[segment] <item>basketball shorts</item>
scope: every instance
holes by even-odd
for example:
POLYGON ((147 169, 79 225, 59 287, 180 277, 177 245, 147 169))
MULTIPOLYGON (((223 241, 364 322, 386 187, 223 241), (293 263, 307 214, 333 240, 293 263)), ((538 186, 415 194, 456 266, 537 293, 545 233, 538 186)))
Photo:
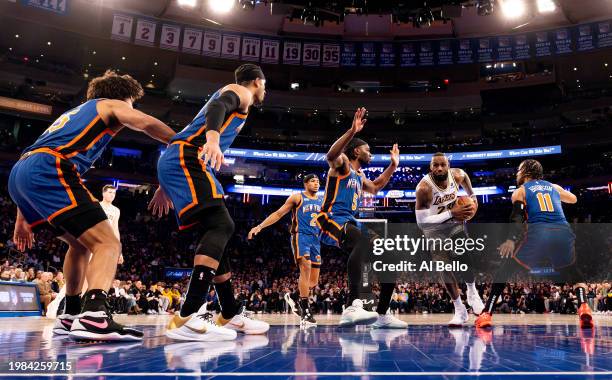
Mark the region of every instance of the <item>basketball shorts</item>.
POLYGON ((299 259, 304 258, 310 260, 313 268, 319 268, 321 264, 320 246, 321 242, 318 235, 295 233, 291 235, 291 246, 296 264, 299 259))
POLYGON ((344 237, 346 224, 349 223, 353 224, 359 228, 361 228, 361 224, 353 216, 347 215, 333 215, 330 213, 320 213, 316 219, 316 224, 321 230, 322 239, 321 240, 324 244, 333 246, 340 247, 344 237))
POLYGON ((180 230, 189 228, 197 224, 203 210, 210 207, 224 205, 224 193, 221 185, 216 178, 210 166, 204 165, 203 161, 198 157, 199 153, 198 148, 191 144, 180 140, 169 145, 167 149, 160 158, 158 162, 158 177, 160 184, 173 203, 180 230))
POLYGON ((526 235, 520 244, 518 245, 514 259, 522 266, 528 270, 534 267, 549 265, 556 269, 560 269, 572 265, 575 261, 575 235, 569 225, 565 224, 537 224, 528 224, 526 235))
POLYGON ((9 193, 26 220, 35 231, 48 226, 57 236, 67 232, 77 238, 84 232, 107 218, 97 199, 92 195, 82 182, 77 166, 60 154, 48 148, 40 148, 29 152, 25 153, 12 169, 9 178, 9 193))

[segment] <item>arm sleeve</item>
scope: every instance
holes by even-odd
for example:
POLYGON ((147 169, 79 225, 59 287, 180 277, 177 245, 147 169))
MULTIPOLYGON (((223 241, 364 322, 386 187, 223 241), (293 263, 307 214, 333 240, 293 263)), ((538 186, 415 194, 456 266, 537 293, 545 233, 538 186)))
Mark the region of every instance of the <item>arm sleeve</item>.
POLYGON ((513 209, 510 218, 510 222, 508 230, 508 235, 507 239, 517 241, 521 239, 524 231, 523 228, 523 224, 525 220, 525 204, 520 201, 514 201, 513 204, 513 209))
POLYGON ((233 91, 226 91, 208 104, 205 114, 206 120, 206 131, 214 130, 219 132, 225 119, 226 115, 238 109, 240 104, 239 96, 233 91))
POLYGON ((415 212, 417 223, 420 226, 430 224, 437 224, 442 223, 452 218, 452 213, 448 210, 439 214, 430 214, 430 210, 416 210, 415 212))

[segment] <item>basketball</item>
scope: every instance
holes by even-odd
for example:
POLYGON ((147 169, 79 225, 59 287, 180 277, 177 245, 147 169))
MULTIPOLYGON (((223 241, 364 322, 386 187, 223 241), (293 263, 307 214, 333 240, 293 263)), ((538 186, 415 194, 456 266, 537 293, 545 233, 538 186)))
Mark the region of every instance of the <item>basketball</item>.
POLYGON ((474 207, 474 211, 472 215, 466 220, 470 220, 475 216, 476 212, 476 207, 475 202, 471 197, 467 196, 461 196, 457 198, 456 204, 460 206, 467 205, 473 205, 474 207))

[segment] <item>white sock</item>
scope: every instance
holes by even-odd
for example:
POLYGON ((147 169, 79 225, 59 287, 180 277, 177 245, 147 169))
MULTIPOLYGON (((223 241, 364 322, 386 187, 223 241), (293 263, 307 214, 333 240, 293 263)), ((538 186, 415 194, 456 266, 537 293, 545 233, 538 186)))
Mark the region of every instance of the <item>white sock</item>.
POLYGON ((456 298, 458 299, 453 300, 453 302, 455 310, 456 310, 460 309, 463 305, 462 301, 460 296, 456 298))
POLYGON ((468 291, 476 293, 478 292, 475 286, 475 283, 467 283, 466 281, 467 289, 468 291))

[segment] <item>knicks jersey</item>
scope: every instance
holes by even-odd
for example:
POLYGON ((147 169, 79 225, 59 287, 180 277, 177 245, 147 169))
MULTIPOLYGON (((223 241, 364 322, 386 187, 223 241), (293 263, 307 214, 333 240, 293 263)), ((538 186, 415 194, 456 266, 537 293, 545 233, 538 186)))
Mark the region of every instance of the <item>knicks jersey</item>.
POLYGON ((290 232, 293 234, 297 233, 304 234, 308 234, 318 236, 320 231, 315 222, 317 215, 321 211, 322 199, 317 196, 315 198, 311 198, 303 192, 300 193, 301 199, 299 205, 293 209, 291 229, 290 232))
MULTIPOLYGON (((219 89, 202 108, 190 124, 172 138, 171 142, 180 141, 184 141, 199 147, 205 144, 206 140, 206 119, 205 115, 210 103, 221 95, 219 89)), ((244 124, 248 114, 237 111, 233 111, 225 115, 224 122, 219 130, 220 136, 220 148, 223 153, 230 147, 236 137, 240 132, 244 124)))
POLYGON ((348 217, 354 220, 358 213, 358 207, 362 192, 362 177, 351 167, 349 173, 343 176, 332 176, 328 177, 323 205, 321 212, 328 213, 331 218, 340 217, 348 217))
POLYGON ((563 210, 559 192, 553 186, 551 182, 540 180, 534 180, 525 183, 523 186, 525 190, 525 195, 527 219, 527 223, 552 223, 563 224, 567 223, 563 210))
POLYGON ((96 107, 98 101, 104 99, 93 99, 63 114, 38 138, 34 144, 25 149, 24 153, 40 148, 49 148, 61 154, 72 162, 77 165, 77 169, 80 174, 86 172, 99 157, 116 132, 109 128, 101 118, 96 107))

